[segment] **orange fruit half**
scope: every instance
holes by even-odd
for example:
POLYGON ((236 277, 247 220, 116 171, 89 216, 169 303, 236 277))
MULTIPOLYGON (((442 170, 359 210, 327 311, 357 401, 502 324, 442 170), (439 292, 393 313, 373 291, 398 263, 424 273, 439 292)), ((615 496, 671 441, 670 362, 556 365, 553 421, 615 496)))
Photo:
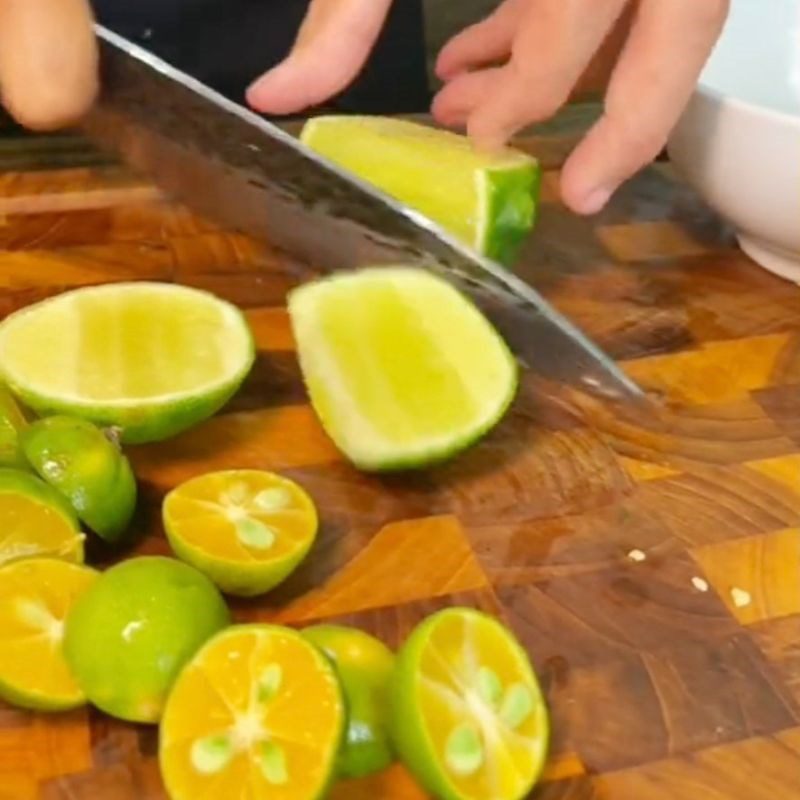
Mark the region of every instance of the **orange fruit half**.
POLYGON ((98 573, 87 567, 49 558, 34 558, 14 562, 0 568, 0 696, 17 706, 45 711, 65 710, 83 705, 87 699, 70 671, 63 655, 64 622, 75 602, 97 579, 98 573))
POLYGON ((222 632, 206 643, 180 674, 169 697, 161 723, 160 736, 160 767, 171 800, 197 800, 201 798, 269 798, 273 800, 316 800, 324 795, 334 777, 336 761, 345 726, 346 713, 338 680, 326 657, 294 630, 276 626, 254 624, 234 626, 222 632))
POLYGON ((267 592, 288 577, 306 556, 316 537, 318 522, 316 507, 308 495, 296 482, 273 473, 257 470, 228 470, 201 475, 180 485, 166 497, 163 508, 163 520, 168 539, 176 555, 207 575, 221 590, 231 595, 252 596, 267 592))

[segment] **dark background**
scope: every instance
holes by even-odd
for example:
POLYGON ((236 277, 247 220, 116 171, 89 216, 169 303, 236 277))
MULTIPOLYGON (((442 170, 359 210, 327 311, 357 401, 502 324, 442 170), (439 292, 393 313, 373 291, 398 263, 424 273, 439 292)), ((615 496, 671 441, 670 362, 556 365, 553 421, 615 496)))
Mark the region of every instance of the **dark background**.
MULTIPOLYGON (((93 0, 98 21, 125 37, 138 43, 237 102, 244 102, 244 90, 254 78, 279 61, 288 53, 308 5, 307 0, 93 0)), ((346 112, 385 113, 424 112, 429 105, 430 93, 426 65, 425 28, 422 0, 395 0, 388 22, 370 60, 353 85, 326 106, 346 112)))

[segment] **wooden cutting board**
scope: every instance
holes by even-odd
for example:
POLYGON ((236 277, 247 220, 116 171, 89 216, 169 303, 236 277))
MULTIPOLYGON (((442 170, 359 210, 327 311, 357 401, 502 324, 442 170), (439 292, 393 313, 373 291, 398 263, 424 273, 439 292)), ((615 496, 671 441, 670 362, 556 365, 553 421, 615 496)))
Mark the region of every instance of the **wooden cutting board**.
MULTIPOLYGON (((468 604, 497 614, 516 630, 541 675, 553 720, 552 755, 536 800, 795 800, 800 797, 800 291, 757 268, 736 248, 729 233, 663 162, 641 173, 595 220, 574 218, 557 200, 558 167, 586 119, 572 111, 525 142, 547 167, 540 221, 519 267, 555 304, 613 354, 636 380, 666 402, 659 423, 623 420, 591 406, 539 400, 527 390, 501 427, 477 448, 444 468, 403 478, 381 479, 360 474, 345 463, 321 431, 303 391, 283 300, 293 281, 275 254, 168 203, 152 188, 69 137, 7 138, 1 144, 0 225, 0 315, 73 286, 136 279, 174 281, 209 289, 245 308, 259 345, 258 363, 244 388, 217 418, 172 441, 130 450, 141 484, 140 553, 168 553, 157 511, 165 491, 192 475, 215 468, 250 467, 280 470, 304 483, 322 509, 322 536, 305 566, 270 598, 233 605, 237 619, 303 624, 320 618, 358 624, 395 646, 424 615, 449 604, 468 604)), ((153 800, 164 797, 156 762, 157 733, 84 710, 62 716, 33 715, 2 706, 0 713, 0 799, 5 800, 153 800)), ((373 779, 337 785, 334 800, 410 800, 425 797, 398 766, 373 779)))

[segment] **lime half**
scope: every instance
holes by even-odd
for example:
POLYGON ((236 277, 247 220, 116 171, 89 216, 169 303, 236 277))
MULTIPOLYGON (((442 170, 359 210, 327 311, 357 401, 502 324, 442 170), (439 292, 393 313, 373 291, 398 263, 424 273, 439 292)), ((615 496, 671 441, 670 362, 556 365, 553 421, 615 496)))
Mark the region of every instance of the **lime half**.
POLYGON ((482 154, 475 151, 467 137, 405 120, 358 116, 321 116, 307 122, 301 134, 301 141, 325 157, 423 214, 478 251, 502 263, 513 261, 525 237, 534 226, 540 186, 540 169, 536 158, 510 147, 499 154, 482 154))
POLYGON ((545 762, 549 735, 549 720, 543 696, 527 656, 509 630, 494 619, 478 611, 464 608, 449 608, 430 617, 414 630, 399 652, 393 683, 392 726, 395 743, 401 758, 427 791, 444 800, 521 800, 527 796, 540 775, 545 762))
POLYGON ((363 470, 385 470, 423 466, 440 461, 470 446, 498 422, 514 398, 518 381, 518 368, 504 341, 474 305, 449 284, 423 270, 399 267, 380 267, 336 276, 303 286, 289 295, 289 308, 301 366, 313 406, 329 436, 353 463, 363 470))
POLYGON ((252 336, 241 312, 233 306, 205 292, 177 285, 141 282, 77 289, 25 308, 7 317, 0 325, 0 371, 9 388, 27 405, 42 415, 61 413, 84 418, 103 426, 119 427, 122 442, 142 442, 167 438, 214 414, 235 392, 251 368, 255 356, 252 336))

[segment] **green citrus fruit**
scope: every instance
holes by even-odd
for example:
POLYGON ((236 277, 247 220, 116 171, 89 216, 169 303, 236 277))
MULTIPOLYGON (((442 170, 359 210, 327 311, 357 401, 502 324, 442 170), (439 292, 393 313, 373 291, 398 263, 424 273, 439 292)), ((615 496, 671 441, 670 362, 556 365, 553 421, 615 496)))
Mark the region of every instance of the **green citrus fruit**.
POLYGON ((502 338, 472 303, 448 283, 419 268, 378 267, 315 281, 291 292, 288 308, 296 338, 300 363, 311 401, 327 433, 341 450, 359 469, 376 471, 422 467, 447 459, 476 442, 499 421, 513 400, 518 383, 518 367, 502 338))
POLYGON ((23 452, 40 477, 64 495, 86 526, 107 541, 116 542, 127 529, 135 509, 137 494, 136 482, 130 464, 117 445, 92 423, 78 418, 59 416, 53 416, 36 421, 23 432, 20 439, 23 452))
POLYGON ((492 617, 469 608, 450 608, 432 615, 415 629, 399 651, 392 686, 392 737, 402 760, 426 790, 441 800, 521 800, 528 797, 545 764, 549 733, 549 721, 544 699, 527 655, 509 630, 492 617))
POLYGON ((165 439, 209 417, 222 407, 238 388, 254 363, 253 338, 242 313, 235 307, 203 291, 172 284, 141 282, 89 287, 73 290, 17 311, 0 323, 0 373, 10 389, 28 406, 41 415, 64 414, 88 419, 103 427, 118 427, 122 443, 165 439))
POLYGON ((105 572, 77 602, 67 618, 64 647, 67 662, 90 702, 110 715, 129 721, 152 723, 159 719, 170 688, 180 669, 209 637, 229 624, 229 612, 216 587, 203 575, 184 563, 164 557, 139 557, 122 562, 105 572))
POLYGON ((498 154, 483 154, 476 151, 466 136, 405 120, 375 116, 349 116, 322 116, 309 120, 302 129, 301 140, 315 151, 396 199, 417 210, 479 252, 505 264, 513 263, 524 240, 535 225, 540 186, 540 168, 537 159, 510 146, 498 154))
POLYGON ((389 685, 394 665, 394 655, 381 641, 358 629, 330 624, 321 624, 304 628, 301 633, 331 659, 341 682, 348 712, 348 724, 345 742, 339 757, 339 772, 342 777, 358 778, 383 770, 393 762, 394 758, 389 731, 389 685))
POLYGON ((170 695, 160 726, 160 766, 167 792, 172 800, 229 799, 319 800, 326 796, 335 773, 335 763, 344 727, 345 711, 338 680, 325 657, 294 630, 277 626, 253 624, 230 627, 207 642, 181 672, 170 695))
POLYGON ((0 385, 0 467, 7 467, 25 469, 27 465, 19 447, 19 435, 26 427, 27 421, 11 393, 0 385))
POLYGON ((63 656, 62 644, 65 619, 75 602, 97 579, 98 574, 90 568, 51 558, 31 558, 7 564, 0 569, 0 697, 20 707, 44 711, 62 711, 85 704, 85 696, 70 672, 63 656))
POLYGON ((82 563, 84 559, 84 536, 81 532, 77 518, 72 508, 58 492, 33 474, 14 469, 0 469, 0 564, 36 556, 48 556, 76 563, 82 563))
POLYGON ((225 592, 232 595, 253 596, 269 591, 289 576, 306 556, 316 537, 318 522, 315 506, 305 491, 294 481, 269 472, 257 470, 229 470, 204 474, 182 484, 167 495, 163 507, 164 526, 172 548, 180 558, 206 574, 225 592))

